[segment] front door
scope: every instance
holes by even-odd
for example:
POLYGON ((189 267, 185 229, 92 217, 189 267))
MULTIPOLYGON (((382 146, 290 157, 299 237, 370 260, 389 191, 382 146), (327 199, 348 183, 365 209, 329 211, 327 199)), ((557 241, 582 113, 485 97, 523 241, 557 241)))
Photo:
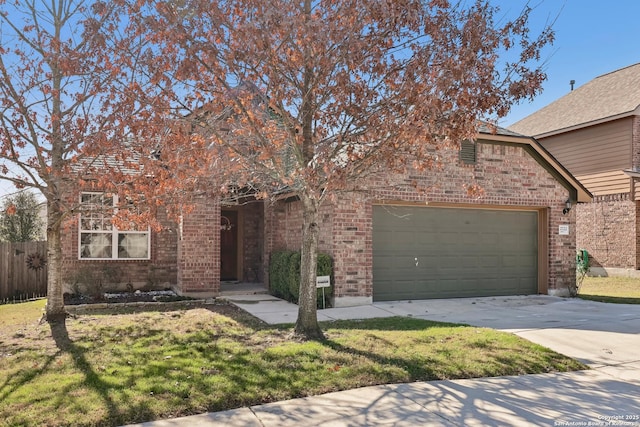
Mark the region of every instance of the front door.
POLYGON ((237 270, 238 246, 238 212, 231 210, 222 210, 221 215, 220 236, 221 248, 221 266, 220 268, 221 280, 225 281, 234 280, 238 280, 237 270))

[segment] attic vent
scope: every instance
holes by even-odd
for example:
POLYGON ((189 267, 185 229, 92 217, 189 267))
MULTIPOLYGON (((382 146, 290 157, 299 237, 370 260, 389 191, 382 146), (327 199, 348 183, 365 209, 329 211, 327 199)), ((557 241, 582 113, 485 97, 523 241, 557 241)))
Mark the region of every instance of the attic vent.
POLYGON ((465 164, 476 164, 476 145, 473 141, 465 140, 460 143, 460 160, 465 164))

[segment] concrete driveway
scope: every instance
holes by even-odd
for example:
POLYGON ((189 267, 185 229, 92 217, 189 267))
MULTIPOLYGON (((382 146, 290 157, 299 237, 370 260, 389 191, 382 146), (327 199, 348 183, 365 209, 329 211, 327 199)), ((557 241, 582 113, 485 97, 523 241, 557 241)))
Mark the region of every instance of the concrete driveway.
POLYGON ((499 297, 375 303, 374 307, 402 316, 411 316, 431 320, 467 324, 491 328, 514 333, 533 342, 546 346, 556 351, 580 360, 594 368, 630 365, 626 367, 640 369, 640 305, 608 304, 576 299, 569 299, 546 296, 523 296, 521 297, 499 297))
MULTIPOLYGON (((407 316, 436 321, 467 324, 511 332, 529 340, 580 360, 594 368, 631 364, 640 370, 640 305, 608 304, 578 299, 561 298, 543 295, 517 296, 381 302, 363 306, 325 309, 317 311, 319 320, 359 319, 398 316, 407 316)), ((232 303, 270 324, 295 323, 298 306, 268 295, 245 295, 228 298, 232 303)))

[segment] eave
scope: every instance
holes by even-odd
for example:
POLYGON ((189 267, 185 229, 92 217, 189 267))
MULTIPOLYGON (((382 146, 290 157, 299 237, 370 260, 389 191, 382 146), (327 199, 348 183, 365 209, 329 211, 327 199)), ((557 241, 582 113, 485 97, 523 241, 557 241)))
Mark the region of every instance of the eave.
POLYGON ((541 139, 577 130, 601 124, 624 118, 640 115, 640 105, 633 110, 609 116, 590 121, 551 131, 550 131, 535 135, 535 138, 541 139))

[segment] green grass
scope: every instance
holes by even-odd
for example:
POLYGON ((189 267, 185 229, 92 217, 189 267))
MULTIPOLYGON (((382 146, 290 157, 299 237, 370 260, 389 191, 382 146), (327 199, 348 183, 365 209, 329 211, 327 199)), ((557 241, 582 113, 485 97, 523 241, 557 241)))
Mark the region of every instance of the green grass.
POLYGON ((45 298, 27 303, 5 304, 0 304, 0 329, 4 327, 17 326, 36 320, 36 321, 40 319, 43 313, 46 302, 45 298))
POLYGON ((640 278, 618 277, 586 277, 580 288, 578 297, 583 299, 611 303, 636 304, 640 304, 640 278))
POLYGON ((290 327, 269 327, 231 306, 221 305, 175 304, 156 309, 131 308, 82 314, 55 327, 38 324, 44 303, 38 301, 0 308, 0 425, 19 426, 43 425, 110 426, 226 409, 377 384, 549 372, 585 369, 580 363, 511 334, 481 328, 432 322, 411 318, 397 318, 325 323, 326 342, 293 340, 290 327), (16 320, 15 311, 23 314, 16 320))

